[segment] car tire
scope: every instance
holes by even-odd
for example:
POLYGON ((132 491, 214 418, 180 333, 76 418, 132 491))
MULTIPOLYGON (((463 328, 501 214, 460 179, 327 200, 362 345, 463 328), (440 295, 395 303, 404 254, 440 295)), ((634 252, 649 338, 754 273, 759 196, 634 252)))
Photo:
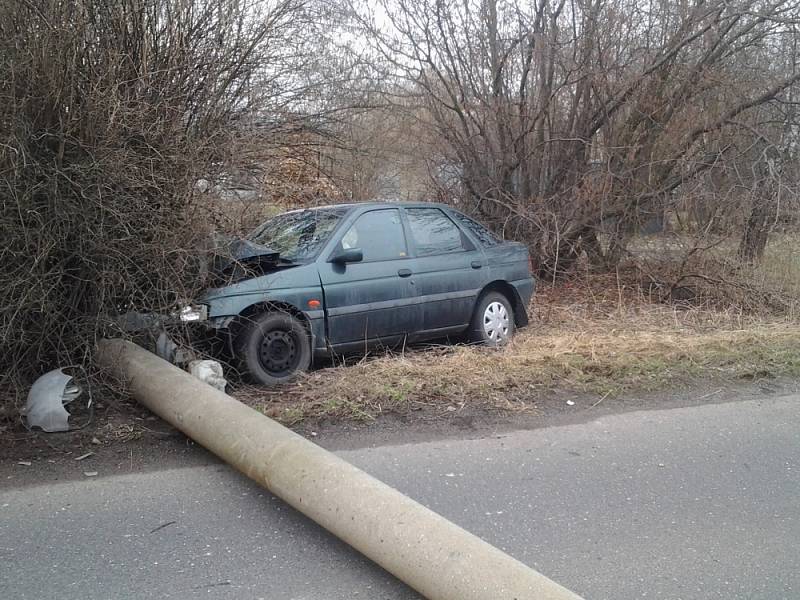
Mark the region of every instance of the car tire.
POLYGON ((266 312, 254 317, 245 324, 235 341, 235 350, 244 376, 259 384, 274 385, 289 382, 308 369, 311 363, 312 353, 310 338, 307 329, 299 319, 286 312, 266 312))
POLYGON ((497 292, 489 292, 480 297, 477 303, 470 328, 470 341, 492 347, 498 347, 507 344, 513 336, 515 331, 515 324, 513 308, 511 303, 506 296, 497 292))

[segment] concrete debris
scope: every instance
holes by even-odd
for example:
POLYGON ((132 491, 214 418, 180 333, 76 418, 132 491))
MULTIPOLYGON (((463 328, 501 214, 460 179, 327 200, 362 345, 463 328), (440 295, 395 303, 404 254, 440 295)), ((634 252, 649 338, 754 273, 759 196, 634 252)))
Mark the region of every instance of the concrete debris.
POLYGON ((212 360, 195 360, 189 363, 189 373, 204 382, 218 390, 224 392, 228 381, 224 378, 222 365, 218 361, 212 360))

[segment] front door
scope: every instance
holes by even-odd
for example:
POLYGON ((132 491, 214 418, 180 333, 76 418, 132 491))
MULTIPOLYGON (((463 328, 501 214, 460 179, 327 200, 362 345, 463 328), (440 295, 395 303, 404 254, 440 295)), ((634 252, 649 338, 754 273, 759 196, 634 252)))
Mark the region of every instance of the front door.
POLYGON ((377 343, 395 343, 420 328, 420 309, 415 295, 406 239, 398 209, 377 209, 361 214, 337 242, 337 248, 345 249, 360 248, 363 254, 363 261, 343 265, 329 262, 320 263, 319 271, 325 298, 325 305, 328 321, 328 343, 338 350, 356 349, 377 343))

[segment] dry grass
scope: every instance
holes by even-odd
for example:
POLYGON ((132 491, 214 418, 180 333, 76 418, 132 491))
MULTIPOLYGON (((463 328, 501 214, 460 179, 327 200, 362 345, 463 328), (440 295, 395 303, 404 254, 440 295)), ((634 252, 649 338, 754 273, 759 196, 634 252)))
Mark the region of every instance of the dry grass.
POLYGON ((454 345, 373 356, 351 366, 320 369, 294 385, 270 392, 249 388, 239 390, 238 396, 289 425, 306 419, 337 418, 368 420, 386 412, 405 414, 416 409, 445 414, 466 407, 494 410, 529 410, 540 397, 562 391, 612 396, 628 391, 652 391, 685 383, 696 378, 722 378, 730 380, 800 374, 800 326, 785 320, 772 320, 730 311, 681 310, 648 302, 636 286, 594 276, 591 286, 574 282, 541 289, 532 308, 531 326, 519 334, 512 345, 502 350, 454 345))
POLYGON ((643 280, 649 280, 653 295, 696 307, 712 308, 717 311, 728 312, 734 307, 749 313, 780 313, 789 317, 796 316, 800 307, 800 237, 797 232, 772 232, 761 260, 753 264, 743 263, 738 255, 738 235, 692 235, 678 232, 660 235, 638 237, 631 244, 629 262, 636 265, 643 280))
POLYGON ((800 246, 797 234, 773 234, 767 246, 762 262, 759 266, 758 272, 763 278, 763 286, 784 290, 796 297, 800 296, 800 246))

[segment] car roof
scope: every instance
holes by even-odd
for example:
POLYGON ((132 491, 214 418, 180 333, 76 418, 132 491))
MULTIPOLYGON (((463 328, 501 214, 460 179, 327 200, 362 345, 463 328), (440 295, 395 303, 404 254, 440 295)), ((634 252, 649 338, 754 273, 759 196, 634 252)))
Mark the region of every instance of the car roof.
POLYGON ((401 207, 405 208, 424 207, 435 207, 447 209, 453 208, 443 203, 428 202, 426 201, 382 201, 372 200, 370 201, 365 201, 307 207, 290 211, 288 212, 298 212, 308 210, 327 210, 341 208, 352 210, 367 208, 383 208, 388 207, 392 208, 401 207))

